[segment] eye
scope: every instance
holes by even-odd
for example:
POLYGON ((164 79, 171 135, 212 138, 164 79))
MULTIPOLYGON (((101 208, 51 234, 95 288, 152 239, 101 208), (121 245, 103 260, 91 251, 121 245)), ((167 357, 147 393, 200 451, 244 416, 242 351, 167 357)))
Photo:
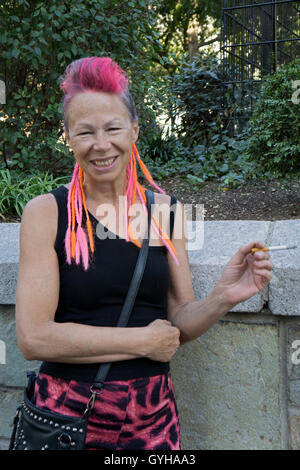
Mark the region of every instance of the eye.
POLYGON ((117 127, 113 128, 110 128, 107 130, 112 131, 116 131, 121 129, 119 128, 115 128, 117 127))
POLYGON ((80 133, 77 135, 82 135, 91 134, 91 132, 86 131, 86 132, 80 133))

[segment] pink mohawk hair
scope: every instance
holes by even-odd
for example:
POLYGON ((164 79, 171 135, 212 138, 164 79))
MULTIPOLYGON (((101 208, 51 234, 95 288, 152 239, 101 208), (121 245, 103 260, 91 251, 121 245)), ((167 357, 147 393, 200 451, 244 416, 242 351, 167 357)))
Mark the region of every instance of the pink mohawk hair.
POLYGON ((78 93, 90 90, 93 91, 100 91, 114 93, 122 95, 128 93, 128 79, 125 72, 121 69, 117 63, 108 57, 90 57, 76 60, 68 66, 61 80, 61 88, 64 93, 63 108, 63 112, 66 128, 66 113, 68 105, 72 98, 78 93))

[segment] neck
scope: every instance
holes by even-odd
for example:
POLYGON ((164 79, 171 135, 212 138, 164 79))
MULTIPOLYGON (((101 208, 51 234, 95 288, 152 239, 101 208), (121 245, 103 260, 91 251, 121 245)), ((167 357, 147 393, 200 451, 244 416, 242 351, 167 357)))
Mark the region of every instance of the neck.
POLYGON ((98 183, 89 179, 84 175, 83 185, 86 197, 89 201, 97 205, 102 204, 113 204, 116 208, 119 204, 119 198, 123 196, 124 198, 126 195, 126 179, 125 177, 117 181, 109 182, 104 182, 98 183))

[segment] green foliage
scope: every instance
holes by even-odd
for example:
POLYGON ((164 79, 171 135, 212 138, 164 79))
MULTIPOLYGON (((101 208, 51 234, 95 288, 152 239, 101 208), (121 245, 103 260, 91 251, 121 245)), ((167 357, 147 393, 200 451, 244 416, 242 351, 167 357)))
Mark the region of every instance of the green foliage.
POLYGON ((216 37, 220 30, 221 10, 221 0, 158 0, 154 3, 159 23, 160 37, 160 41, 162 45, 161 58, 163 66, 170 71, 181 61, 180 56, 188 50, 188 31, 191 21, 196 19, 200 26, 199 30, 198 39, 200 43, 206 42, 208 36, 212 36, 216 37))
POLYGON ((252 113, 251 109, 253 105, 258 98, 261 86, 261 82, 252 81, 250 78, 247 82, 240 84, 228 84, 225 89, 224 98, 224 123, 223 130, 227 131, 232 135, 239 135, 247 128, 249 119, 252 113))
POLYGON ((186 160, 186 153, 181 156, 179 160, 168 162, 159 172, 160 177, 167 174, 181 173, 181 167, 188 181, 197 183, 209 179, 217 179, 220 187, 236 187, 247 180, 285 176, 300 170, 300 125, 299 104, 293 103, 292 96, 296 94, 292 84, 299 78, 299 59, 282 68, 258 85, 246 84, 238 89, 228 87, 225 94, 226 106, 221 110, 223 94, 220 84, 218 63, 215 58, 199 56, 195 62, 191 63, 184 62, 175 75, 170 79, 171 83, 170 87, 172 104, 170 116, 178 123, 173 127, 180 139, 188 147, 190 156, 186 160), (249 124, 241 119, 251 100, 257 101, 249 124), (230 125, 233 114, 239 120, 238 133, 233 137, 228 136, 232 131, 230 125))
POLYGON ((133 83, 132 90, 143 124, 143 118, 147 111, 143 105, 145 92, 152 81, 150 66, 158 48, 157 33, 153 26, 155 22, 154 12, 149 8, 150 0, 132 0, 128 2, 119 2, 115 0, 71 0, 64 2, 57 0, 38 1, 34 0, 3 0, 0 9, 0 79, 5 81, 7 93, 6 105, 0 105, 0 157, 3 162, 1 167, 29 170, 51 171, 58 174, 70 170, 73 164, 64 141, 61 116, 61 105, 62 93, 59 88, 58 79, 70 62, 81 57, 109 55, 116 60, 127 72, 133 83))
MULTIPOLYGON (((153 126, 152 130, 140 138, 141 148, 141 153, 154 178, 161 179, 167 176, 180 175, 192 184, 202 183, 208 180, 219 180, 219 188, 234 188, 248 180, 258 178, 262 171, 259 165, 251 160, 245 153, 246 145, 249 134, 246 129, 238 133, 233 137, 229 136, 231 131, 230 125, 232 116, 239 117, 244 113, 244 103, 256 97, 259 88, 247 83, 242 89, 228 87, 225 91, 226 105, 221 109, 223 90, 221 86, 219 64, 215 57, 200 55, 195 62, 189 63, 185 60, 172 77, 162 77, 149 90, 147 96, 155 116, 165 116, 162 120, 166 127, 171 122, 171 134, 164 138, 158 126, 153 126)), ((269 176, 266 171, 263 176, 269 176)))
POLYGON ((29 174, 14 170, 10 171, 6 169, 4 170, 0 170, 0 216, 4 221, 8 215, 13 215, 17 214, 20 218, 27 202, 31 199, 41 194, 47 193, 53 189, 70 181, 70 177, 62 177, 54 178, 52 174, 47 173, 29 174))
MULTIPOLYGON (((263 169, 283 176, 300 170, 300 104, 292 101, 293 95, 296 95, 293 83, 300 78, 300 59, 296 59, 287 65, 280 68, 275 73, 264 78, 259 98, 253 111, 253 114, 250 120, 250 129, 252 134, 248 141, 246 152, 250 159, 255 162, 258 162, 263 169)), ((300 89, 299 81, 297 88, 300 89)))
POLYGON ((142 157, 155 179, 161 179, 166 176, 181 175, 190 183, 195 184, 214 179, 219 181, 219 188, 235 187, 247 180, 286 174, 297 171, 300 164, 300 127, 299 104, 292 103, 293 82, 299 79, 299 59, 266 78, 250 123, 250 128, 239 126, 235 138, 231 137, 230 123, 233 115, 239 120, 250 100, 257 97, 257 91, 250 83, 241 88, 228 87, 225 94, 227 104, 222 108, 223 94, 220 65, 215 56, 199 53, 192 64, 187 59, 187 32, 189 23, 195 14, 201 27, 198 40, 204 40, 208 17, 213 17, 217 28, 220 0, 131 0, 125 3, 114 0, 70 0, 66 2, 55 0, 2 0, 0 7, 0 79, 6 82, 7 104, 0 107, 0 167, 12 170, 1 173, 0 216, 15 210, 19 216, 27 200, 60 184, 54 176, 71 173, 74 161, 65 144, 62 127, 61 104, 62 94, 57 80, 70 62, 81 57, 108 55, 114 58, 128 73, 132 83, 131 89, 137 106, 141 129, 138 145, 142 157), (166 127, 171 121, 171 133, 166 133, 166 127), (169 76, 163 77, 166 70, 169 76), (29 170, 37 175, 28 174, 29 170))
POLYGON ((169 83, 168 87, 173 97, 173 101, 169 110, 171 120, 175 123, 174 129, 188 147, 192 148, 196 145, 203 145, 208 146, 212 138, 221 126, 223 121, 222 112, 222 105, 223 93, 220 76, 220 65, 215 57, 199 54, 191 64, 184 59, 174 76, 168 78, 169 83))
POLYGON ((163 164, 177 157, 183 159, 186 153, 186 149, 181 141, 174 135, 164 137, 160 128, 158 128, 155 133, 148 135, 146 134, 141 140, 140 145, 141 151, 144 157, 142 158, 146 161, 152 160, 163 164))
MULTIPOLYGON (((219 180, 219 188, 225 187, 233 188, 244 182, 246 179, 255 177, 257 173, 254 163, 247 160, 243 151, 246 141, 242 138, 234 138, 228 137, 225 133, 219 136, 211 146, 197 145, 192 149, 185 147, 180 140, 171 140, 172 144, 169 149, 167 162, 163 158, 163 154, 158 153, 157 157, 154 159, 149 158, 149 153, 145 155, 145 148, 142 149, 142 156, 154 179, 162 180, 164 177, 175 176, 182 176, 189 184, 195 184, 202 183, 208 180, 219 180)), ((161 145, 168 145, 168 140, 161 145)), ((162 147, 157 144, 158 149, 162 147)))

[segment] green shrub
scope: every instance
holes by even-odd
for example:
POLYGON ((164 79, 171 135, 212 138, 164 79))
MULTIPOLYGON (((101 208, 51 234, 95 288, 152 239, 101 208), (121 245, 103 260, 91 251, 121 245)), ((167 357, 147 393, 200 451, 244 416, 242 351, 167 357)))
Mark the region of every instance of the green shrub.
MULTIPOLYGON (((197 145, 190 149, 184 146, 180 140, 172 141, 177 143, 172 152, 172 145, 170 146, 168 155, 172 157, 165 161, 162 154, 158 152, 159 144, 154 147, 157 158, 153 159, 149 158, 149 153, 144 154, 145 149, 144 147, 142 155, 153 177, 160 180, 165 177, 174 176, 182 176, 188 183, 195 184, 202 183, 209 180, 219 181, 219 188, 225 187, 232 188, 236 187, 243 183, 248 179, 252 179, 259 176, 260 169, 245 156, 244 150, 246 141, 242 135, 238 138, 232 138, 224 134, 215 136, 211 145, 207 147, 203 145, 197 145)), ((161 146, 167 145, 167 142, 163 142, 161 146)))
POLYGON ((212 138, 222 125, 223 121, 222 105, 223 95, 223 91, 221 81, 221 70, 218 60, 213 56, 199 54, 191 64, 184 60, 174 75, 168 79, 168 88, 173 97, 169 112, 171 120, 176 123, 175 128, 176 132, 187 146, 191 148, 197 145, 203 145, 208 146, 212 138))
POLYGON ((144 96, 153 77, 150 73, 150 67, 157 48, 157 32, 154 26, 156 21, 153 10, 148 8, 148 3, 144 0, 132 0, 128 2, 120 2, 116 0, 71 0, 64 2, 57 0, 38 1, 34 0, 2 0, 0 7, 0 80, 5 81, 7 96, 5 105, 0 105, 0 167, 29 170, 50 171, 57 174, 70 170, 73 164, 63 138, 61 107, 62 92, 60 91, 58 79, 70 62, 79 58, 95 55, 99 56, 108 55, 114 59, 127 71, 132 83, 132 92, 142 121, 145 113, 144 96))
POLYGON ((253 162, 258 162, 263 169, 282 176, 295 172, 300 170, 300 105, 293 102, 292 98, 295 91, 293 87, 293 83, 300 78, 300 59, 296 59, 287 65, 280 68, 273 74, 264 78, 263 81, 260 95, 256 104, 249 122, 251 134, 247 144, 246 153, 253 162))
POLYGON ((20 218, 27 202, 31 199, 41 194, 45 194, 59 186, 67 183, 71 180, 71 175, 57 178, 47 172, 44 174, 40 172, 34 175, 14 170, 4 169, 6 170, 0 170, 0 216, 5 222, 6 216, 11 215, 15 216, 17 214, 20 218))
POLYGON ((162 163, 165 163, 179 156, 183 161, 187 151, 182 143, 175 135, 171 135, 163 136, 163 132, 160 128, 156 128, 155 132, 151 134, 147 134, 143 135, 140 141, 141 155, 143 155, 143 159, 147 161, 151 160, 162 163))

